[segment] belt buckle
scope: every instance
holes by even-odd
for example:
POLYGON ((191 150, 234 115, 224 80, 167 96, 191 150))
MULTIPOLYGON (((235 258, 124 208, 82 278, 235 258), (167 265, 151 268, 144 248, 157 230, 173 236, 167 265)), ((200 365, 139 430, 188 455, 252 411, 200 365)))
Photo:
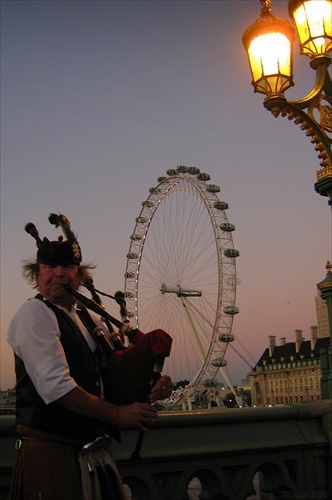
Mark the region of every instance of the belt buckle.
POLYGON ((19 438, 18 438, 15 443, 15 449, 17 450, 21 449, 23 442, 23 440, 19 438))

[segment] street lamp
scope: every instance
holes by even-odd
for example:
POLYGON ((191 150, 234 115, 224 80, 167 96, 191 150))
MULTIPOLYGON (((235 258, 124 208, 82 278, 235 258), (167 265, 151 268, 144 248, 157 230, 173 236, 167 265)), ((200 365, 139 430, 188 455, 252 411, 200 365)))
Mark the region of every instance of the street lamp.
MULTIPOLYGON (((295 101, 288 101, 283 93, 293 85, 293 61, 292 50, 295 37, 292 24, 285 20, 275 17, 269 5, 272 0, 259 0, 262 6, 260 16, 244 33, 242 40, 248 55, 254 91, 265 94, 264 105, 275 117, 282 116, 294 121, 306 134, 314 145, 320 161, 320 168, 317 172, 316 192, 329 198, 329 205, 332 205, 332 80, 328 69, 331 63, 329 53, 332 49, 332 0, 288 0, 288 11, 293 23, 300 48, 300 54, 310 57, 310 67, 316 71, 315 83, 310 93, 302 99, 295 101)), ((318 284, 321 294, 327 305, 330 331, 330 347, 320 354, 322 372, 321 385, 321 397, 325 399, 332 398, 332 265, 328 262, 326 278, 318 284)))
POLYGON ((242 40, 248 55, 254 91, 265 94, 264 105, 275 117, 282 116, 292 120, 301 127, 314 145, 320 161, 320 169, 317 173, 317 181, 314 188, 320 195, 329 197, 329 204, 332 204, 332 82, 328 68, 331 63, 329 53, 332 49, 332 0, 289 0, 288 8, 289 14, 292 19, 300 48, 301 54, 306 55, 310 58, 310 67, 316 71, 316 79, 312 90, 308 95, 298 101, 288 101, 284 94, 287 89, 294 85, 293 78, 293 59, 292 50, 295 37, 292 24, 285 20, 275 16, 269 6, 272 0, 259 0, 262 6, 260 16, 244 33, 242 40))

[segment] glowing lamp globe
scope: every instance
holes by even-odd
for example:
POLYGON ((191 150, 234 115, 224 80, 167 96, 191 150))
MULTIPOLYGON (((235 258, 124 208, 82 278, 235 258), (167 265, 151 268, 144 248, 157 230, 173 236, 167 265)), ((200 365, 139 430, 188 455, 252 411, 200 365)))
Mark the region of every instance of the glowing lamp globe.
POLYGON ((274 16, 271 9, 268 6, 269 0, 261 1, 263 5, 260 16, 244 33, 242 39, 243 43, 248 55, 250 68, 252 75, 252 83, 255 92, 263 93, 268 96, 275 95, 282 95, 290 87, 294 85, 293 78, 292 46, 294 39, 294 34, 292 26, 288 21, 274 16))
POLYGON ((332 49, 332 0, 290 0, 288 5, 289 15, 293 20, 299 42, 301 53, 313 57, 320 55, 327 55, 332 49))

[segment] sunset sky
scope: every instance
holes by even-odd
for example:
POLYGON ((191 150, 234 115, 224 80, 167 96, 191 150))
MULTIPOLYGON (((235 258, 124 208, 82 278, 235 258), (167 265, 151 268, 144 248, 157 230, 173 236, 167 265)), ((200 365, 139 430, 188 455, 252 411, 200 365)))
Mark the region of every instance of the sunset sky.
MULTIPOLYGON (((317 324, 315 309, 316 284, 324 279, 326 261, 331 258, 331 217, 327 199, 318 195, 314 189, 319 162, 313 146, 300 128, 285 118, 275 119, 263 106, 264 95, 254 94, 242 36, 244 30, 260 16, 259 0, 79 1, 1 1, 1 390, 13 387, 15 382, 12 352, 6 341, 8 323, 20 304, 35 293, 22 277, 21 261, 35 255, 35 242, 23 229, 28 221, 35 223, 41 235, 54 240, 58 234, 47 220, 50 212, 62 212, 69 218, 81 244, 84 260, 97 263, 93 278, 97 288, 113 293, 124 286, 124 274, 130 239, 141 204, 149 196, 149 187, 157 185, 157 178, 178 165, 194 165, 211 175, 211 181, 221 187, 220 198, 229 203, 228 218, 235 225, 234 246, 241 252, 237 262, 237 306, 241 309, 234 322, 234 333, 257 361, 267 345, 269 334, 293 342, 295 329, 301 329, 306 340, 310 335, 310 326, 317 324)), ((299 48, 294 46, 294 87, 286 92, 289 99, 301 99, 311 90, 315 77, 307 57, 299 55, 299 48)), ((228 370, 235 384, 247 375, 248 367, 238 355, 229 351, 228 370)), ((275 0, 270 5, 277 16, 288 18, 287 1, 275 0)), ((118 315, 117 306, 110 304, 110 313, 118 315)))

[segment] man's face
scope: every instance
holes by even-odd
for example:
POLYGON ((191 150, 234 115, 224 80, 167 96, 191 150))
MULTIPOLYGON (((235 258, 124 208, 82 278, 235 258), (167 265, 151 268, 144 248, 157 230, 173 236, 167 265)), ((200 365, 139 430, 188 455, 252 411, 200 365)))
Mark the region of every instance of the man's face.
POLYGON ((63 284, 68 284, 76 290, 80 284, 80 279, 78 275, 78 265, 62 266, 60 265, 54 266, 39 264, 39 271, 36 277, 36 281, 38 289, 42 296, 53 303, 69 308, 77 299, 63 287, 63 284))

